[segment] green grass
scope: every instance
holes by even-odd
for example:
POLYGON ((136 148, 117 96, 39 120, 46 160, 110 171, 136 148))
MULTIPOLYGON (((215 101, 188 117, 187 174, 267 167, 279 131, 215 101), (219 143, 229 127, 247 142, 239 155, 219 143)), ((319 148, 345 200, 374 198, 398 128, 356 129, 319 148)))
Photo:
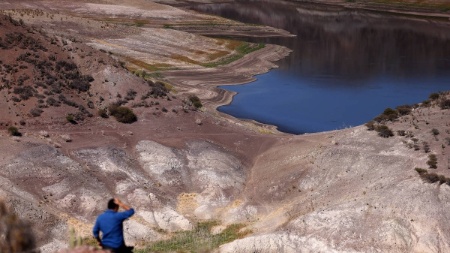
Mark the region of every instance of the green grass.
POLYGON ((247 231, 243 233, 239 231, 245 226, 242 224, 234 224, 229 226, 220 233, 215 235, 211 234, 211 228, 219 224, 215 221, 204 222, 198 223, 194 230, 175 233, 171 239, 156 242, 144 249, 136 249, 134 253, 166 252, 189 253, 209 252, 214 249, 225 243, 227 243, 243 237, 251 232, 247 231))
POLYGON ((210 68, 229 64, 230 63, 240 59, 247 54, 256 51, 265 47, 265 44, 261 43, 257 44, 254 44, 245 42, 241 44, 236 48, 236 53, 233 54, 229 56, 223 58, 217 61, 206 63, 201 64, 202 66, 210 68))

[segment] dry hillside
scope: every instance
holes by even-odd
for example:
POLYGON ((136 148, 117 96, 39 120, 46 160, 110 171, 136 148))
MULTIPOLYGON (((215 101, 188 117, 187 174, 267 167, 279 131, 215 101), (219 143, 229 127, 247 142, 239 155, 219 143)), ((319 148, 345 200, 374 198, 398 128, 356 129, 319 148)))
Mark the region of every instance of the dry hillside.
MULTIPOLYGON (((173 237, 177 232, 192 230, 199 221, 215 221, 212 231, 219 233, 231 225, 242 229, 240 239, 215 247, 208 245, 198 251, 208 252, 450 252, 449 206, 450 95, 446 92, 432 94, 429 99, 415 105, 387 109, 366 126, 322 133, 295 136, 277 132, 273 127, 238 120, 214 111, 217 105, 229 101, 231 95, 215 88, 218 84, 250 81, 254 75, 276 66, 272 63, 290 51, 272 44, 248 53, 228 64, 206 65, 237 54, 236 42, 208 38, 186 32, 164 28, 164 24, 180 25, 183 19, 197 22, 216 19, 145 0, 123 1, 80 1, 70 4, 64 1, 20 1, 0 2, 0 7, 6 15, 0 16, 0 69, 2 102, 0 141, 0 196, 15 214, 31 223, 38 247, 44 252, 53 252, 68 248, 71 229, 79 237, 90 237, 93 221, 105 208, 106 201, 113 196, 119 197, 136 209, 136 215, 125 223, 125 236, 129 244, 143 249, 155 242, 173 237), (137 118, 132 124, 121 123, 111 116, 111 104, 121 105, 133 110, 137 118), (199 109, 189 97, 196 94, 204 106, 199 109)), ((241 32, 242 24, 217 19, 232 24, 227 32, 241 32)))

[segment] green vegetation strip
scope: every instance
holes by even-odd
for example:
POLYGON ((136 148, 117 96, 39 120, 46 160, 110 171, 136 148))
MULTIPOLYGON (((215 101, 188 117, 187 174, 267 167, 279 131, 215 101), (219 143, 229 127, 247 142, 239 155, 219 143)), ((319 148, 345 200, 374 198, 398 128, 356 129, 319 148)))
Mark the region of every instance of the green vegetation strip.
POLYGON ((214 62, 206 63, 201 64, 202 66, 210 68, 228 64, 235 61, 240 59, 247 54, 256 51, 265 47, 265 44, 261 43, 257 44, 247 43, 243 43, 236 48, 236 53, 224 58, 214 62))
POLYGON ((251 232, 250 231, 240 232, 241 228, 246 227, 242 224, 234 224, 229 226, 220 233, 216 234, 211 234, 212 227, 219 224, 213 220, 208 222, 203 222, 199 223, 194 230, 175 233, 171 239, 163 241, 159 241, 144 249, 135 250, 135 253, 165 252, 189 253, 202 252, 209 252, 214 249, 225 243, 227 243, 243 237, 251 232))

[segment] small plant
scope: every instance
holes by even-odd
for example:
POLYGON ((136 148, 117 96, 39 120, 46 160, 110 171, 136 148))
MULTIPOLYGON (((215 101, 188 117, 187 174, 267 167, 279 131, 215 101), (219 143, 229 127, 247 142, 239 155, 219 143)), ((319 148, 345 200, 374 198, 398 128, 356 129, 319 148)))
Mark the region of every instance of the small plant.
POLYGON ((76 120, 75 119, 73 114, 69 114, 66 116, 66 120, 70 123, 73 124, 77 124, 76 120))
POLYGON ((435 100, 439 99, 440 95, 439 93, 433 93, 429 95, 429 99, 431 100, 435 100))
POLYGON ((406 115, 410 114, 412 110, 410 105, 404 105, 396 107, 396 109, 400 115, 406 115))
POLYGON ((434 183, 439 181, 439 176, 435 173, 426 173, 421 176, 425 181, 426 181, 430 183, 434 183))
POLYGON ((378 132, 378 135, 384 138, 388 138, 392 136, 394 136, 393 132, 388 126, 384 125, 381 125, 377 126, 375 130, 378 132))
POLYGON ((115 117, 118 122, 124 123, 128 124, 133 123, 137 121, 137 117, 131 109, 127 107, 121 106, 119 106, 115 104, 114 104, 109 107, 110 114, 115 117))
POLYGON ((450 99, 444 99, 446 100, 442 100, 440 103, 441 110, 442 109, 450 109, 450 99))
POLYGON ((430 168, 435 169, 437 168, 437 158, 435 154, 431 154, 428 156, 429 160, 427 162, 427 166, 428 164, 430 168))
POLYGON ((423 173, 427 173, 429 172, 425 169, 421 168, 416 167, 418 168, 415 168, 415 169, 419 174, 420 175, 425 174, 423 173))
POLYGON ((399 136, 406 136, 406 131, 404 130, 398 130, 397 133, 399 136))
POLYGON ((0 252, 18 253, 21 252, 37 253, 34 236, 33 237, 31 226, 27 223, 18 218, 16 214, 13 213, 8 210, 3 202, 0 202, 0 252))
POLYGON ((190 101, 195 108, 197 108, 197 109, 202 107, 203 106, 199 98, 195 95, 191 95, 189 98, 190 101))
POLYGON ((106 108, 102 108, 98 110, 98 115, 103 118, 109 118, 109 116, 107 112, 107 109, 106 108))
POLYGON ((373 120, 368 122, 364 125, 367 127, 367 130, 371 131, 375 130, 375 123, 373 120))
POLYGON ((9 134, 12 136, 19 136, 19 137, 23 135, 19 132, 19 131, 17 127, 12 126, 11 125, 8 129, 9 134))
POLYGON ((423 143, 423 148, 425 153, 429 153, 430 151, 430 147, 428 142, 423 142, 422 145, 423 143))
POLYGON ((435 136, 439 135, 439 133, 440 133, 438 129, 434 128, 431 130, 431 133, 435 136))

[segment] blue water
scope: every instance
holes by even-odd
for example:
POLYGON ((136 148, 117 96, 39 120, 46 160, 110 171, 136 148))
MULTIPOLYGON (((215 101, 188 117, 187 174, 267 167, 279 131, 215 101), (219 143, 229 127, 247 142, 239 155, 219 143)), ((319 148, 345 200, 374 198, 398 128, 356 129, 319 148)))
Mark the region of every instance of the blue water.
POLYGON ((378 77, 362 85, 338 85, 342 82, 348 84, 348 81, 336 80, 332 78, 300 78, 287 74, 280 70, 272 70, 271 72, 258 76, 256 81, 249 84, 233 86, 222 86, 223 89, 238 92, 230 105, 220 107, 218 110, 242 119, 253 119, 260 122, 277 126, 280 131, 298 134, 333 130, 360 125, 372 119, 388 107, 394 108, 400 105, 409 104, 411 105, 426 100, 431 93, 442 90, 444 88, 450 89, 450 76, 432 80, 429 78, 425 80, 410 78, 378 77))
POLYGON ((364 124, 387 109, 407 104, 412 105, 426 100, 431 93, 450 89, 450 21, 428 22, 413 20, 407 18, 329 6, 280 2, 271 2, 242 2, 215 4, 199 4, 193 9, 249 23, 263 24, 284 29, 294 34, 296 38, 239 38, 244 40, 282 45, 292 50, 290 55, 276 63, 280 67, 258 77, 254 83, 236 86, 223 86, 222 88, 238 93, 230 105, 219 107, 219 111, 244 119, 252 119, 263 123, 275 125, 281 131, 297 134, 334 130, 364 124))

